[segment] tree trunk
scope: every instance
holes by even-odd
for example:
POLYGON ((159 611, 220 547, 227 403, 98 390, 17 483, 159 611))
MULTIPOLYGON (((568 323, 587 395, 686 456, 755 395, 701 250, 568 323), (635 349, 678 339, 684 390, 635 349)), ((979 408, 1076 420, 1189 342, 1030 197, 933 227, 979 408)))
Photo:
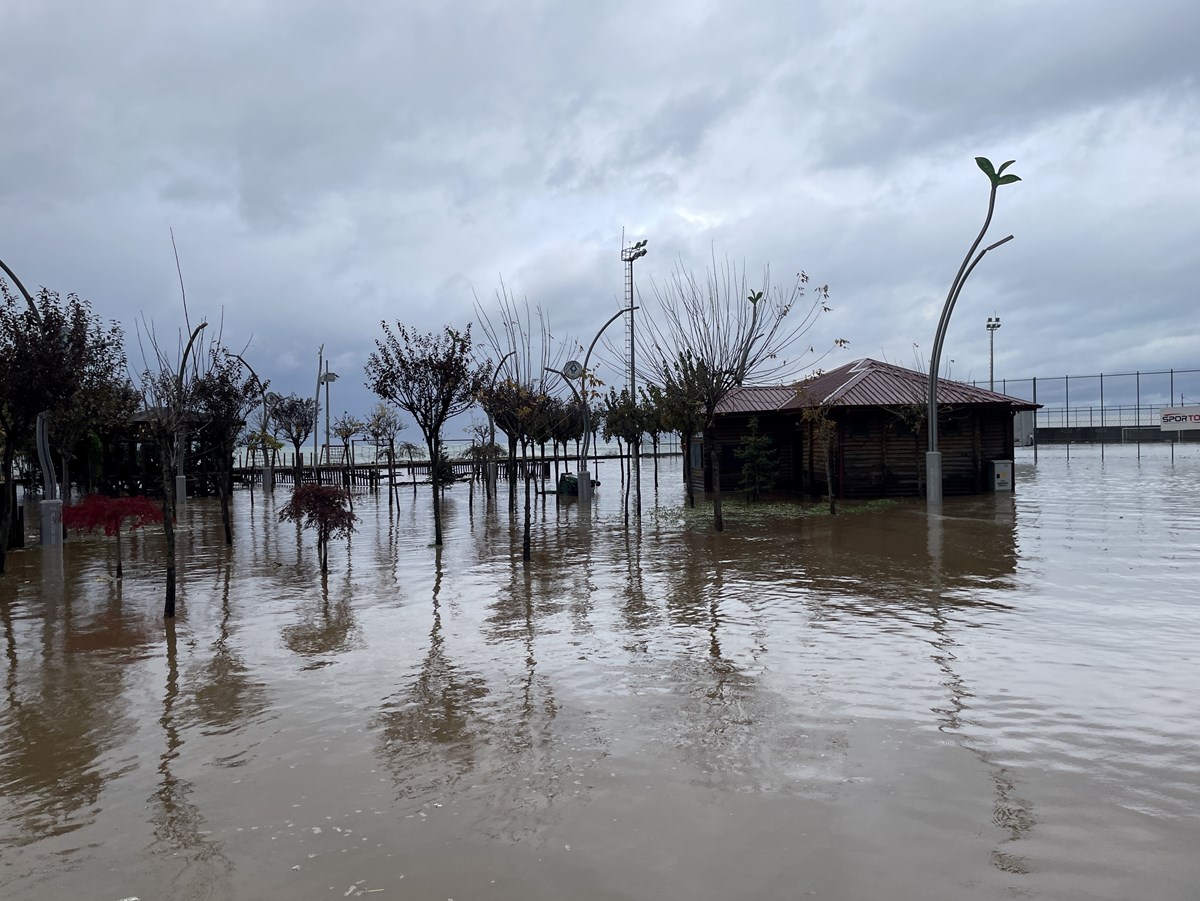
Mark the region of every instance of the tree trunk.
POLYGON ((163 496, 162 504, 163 514, 164 534, 166 545, 166 578, 164 612, 164 617, 169 620, 175 618, 176 598, 176 541, 173 517, 174 508, 173 493, 174 488, 171 463, 172 449, 169 445, 161 444, 163 496))
POLYGON ((299 489, 301 482, 302 465, 300 445, 294 443, 295 450, 293 463, 294 475, 294 481, 293 490, 299 489))
POLYGON ((829 500, 829 511, 831 515, 836 514, 837 510, 836 496, 833 483, 833 472, 832 459, 834 446, 833 439, 833 424, 827 424, 825 429, 824 446, 825 467, 829 500))
POLYGON ((640 438, 633 443, 633 452, 630 464, 634 471, 635 487, 635 518, 640 521, 641 511, 642 507, 641 500, 640 457, 640 452, 641 442, 640 438))
POLYGON ((691 454, 690 450, 692 438, 695 437, 690 433, 681 433, 684 460, 683 464, 686 500, 688 507, 695 508, 695 497, 694 488, 692 482, 692 475, 691 454))
POLYGON ((525 470, 524 526, 523 535, 523 547, 522 560, 528 562, 531 558, 531 494, 532 474, 528 464, 525 470))
POLYGON ((718 448, 715 439, 715 434, 713 428, 707 428, 705 432, 705 442, 709 450, 712 479, 712 487, 714 518, 714 529, 719 532, 723 530, 723 516, 720 474, 720 465, 718 448))
POLYGON ((2 471, 3 479, 3 485, 0 491, 0 575, 5 572, 7 554, 11 532, 11 527, 15 512, 15 484, 13 480, 13 469, 15 450, 13 442, 6 433, 4 443, 2 471))
MULTIPOLYGON (((624 526, 628 530, 629 522, 630 492, 632 485, 632 474, 626 474, 626 458, 622 454, 621 464, 623 487, 623 506, 624 526)), ((627 460, 632 461, 632 454, 630 454, 627 460)))
POLYGON ((657 434, 652 437, 653 467, 654 488, 657 493, 659 487, 658 461, 659 453, 659 438, 657 434))
POLYGON ((387 467, 388 473, 388 499, 389 511, 392 507, 393 503, 393 494, 395 490, 395 457, 394 440, 389 438, 387 467))
POLYGON ((435 546, 439 547, 443 546, 440 500, 440 488, 437 462, 440 441, 435 437, 432 441, 427 442, 430 454, 430 466, 433 503, 433 511, 435 535, 435 546))
POLYGON ((509 503, 510 513, 515 514, 517 509, 517 459, 516 455, 517 445, 517 438, 509 436, 509 463, 508 467, 509 497, 509 503))
POLYGON ((225 542, 227 546, 232 546, 232 531, 229 498, 231 489, 232 471, 231 463, 233 454, 232 449, 222 449, 221 455, 217 469, 217 480, 225 542))

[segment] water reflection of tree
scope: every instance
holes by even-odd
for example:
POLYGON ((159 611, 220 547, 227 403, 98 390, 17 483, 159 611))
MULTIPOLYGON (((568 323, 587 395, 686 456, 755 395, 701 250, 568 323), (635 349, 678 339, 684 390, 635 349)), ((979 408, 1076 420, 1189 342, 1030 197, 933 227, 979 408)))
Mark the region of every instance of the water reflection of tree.
POLYGON ((212 657, 190 681, 195 687, 191 701, 196 719, 214 732, 225 733, 234 731, 261 714, 268 706, 267 693, 262 683, 250 680, 250 671, 232 641, 235 630, 233 623, 230 595, 232 566, 228 564, 223 568, 223 582, 221 594, 221 614, 216 638, 211 647, 212 657))
POLYGON ((633 537, 626 530, 624 554, 626 569, 625 577, 620 584, 622 599, 621 611, 625 626, 638 640, 637 648, 643 651, 647 650, 647 640, 643 637, 646 630, 653 627, 657 619, 657 610, 647 599, 643 577, 642 554, 642 541, 638 538, 633 537))
MULTIPOLYGON (((320 576, 320 595, 317 603, 300 608, 301 622, 285 627, 282 631, 284 642, 290 650, 302 657, 314 658, 343 653, 357 646, 359 629, 350 601, 349 570, 345 576, 347 581, 337 601, 330 603, 329 574, 320 576)), ((325 665, 331 661, 326 660, 312 665, 325 665)))
POLYGON ((547 603, 545 599, 561 597, 560 589, 568 578, 558 567, 541 578, 514 560, 508 584, 498 597, 489 620, 489 642, 520 650, 522 672, 510 683, 515 691, 493 699, 489 743, 501 752, 496 765, 515 779, 492 780, 498 788, 488 802, 495 814, 486 830, 492 837, 516 841, 536 836, 549 827, 547 812, 554 806, 572 767, 557 750, 553 725, 560 712, 551 679, 538 671, 537 649, 538 617, 563 609, 558 599, 547 603), (534 600, 544 599, 540 608, 534 600))
POLYGON ((403 797, 418 798, 431 789, 452 785, 474 769, 479 744, 477 714, 479 702, 489 694, 486 683, 479 675, 462 669, 451 661, 446 651, 439 595, 443 576, 442 549, 435 550, 435 576, 432 595, 432 623, 429 648, 412 683, 385 701, 372 726, 379 730, 379 754, 384 758, 403 797))
POLYGON ((194 790, 192 783, 175 775, 173 766, 180 756, 184 741, 175 709, 180 696, 175 623, 166 621, 166 655, 167 671, 162 713, 159 721, 166 740, 158 767, 159 785, 148 801, 150 823, 154 826, 155 839, 151 849, 181 861, 183 866, 172 879, 170 898, 197 898, 229 893, 228 883, 233 868, 220 843, 208 837, 203 816, 191 798, 194 790))
POLYGON ((102 791, 122 770, 104 767, 105 753, 135 728, 121 701, 130 649, 136 647, 141 634, 121 627, 129 624, 112 610, 120 610, 121 585, 107 584, 108 602, 99 620, 107 626, 90 630, 93 640, 79 644, 71 614, 80 579, 63 580, 61 570, 56 575, 44 572, 38 591, 42 637, 36 663, 23 673, 19 667, 21 648, 9 597, 0 598, 0 617, 4 624, 6 650, 5 707, 0 717, 0 784, 12 802, 10 822, 16 843, 27 843, 72 831, 94 822, 102 791))
POLYGON ((737 780, 746 788, 778 787, 785 779, 769 770, 779 711, 764 692, 757 678, 740 667, 724 646, 727 631, 723 606, 728 602, 726 548, 719 545, 716 534, 686 532, 689 560, 710 560, 707 566, 685 566, 668 587, 668 608, 673 620, 700 632, 698 643, 669 661, 667 673, 675 689, 683 698, 675 744, 683 759, 690 761, 701 773, 703 781, 715 787, 727 788, 737 780))

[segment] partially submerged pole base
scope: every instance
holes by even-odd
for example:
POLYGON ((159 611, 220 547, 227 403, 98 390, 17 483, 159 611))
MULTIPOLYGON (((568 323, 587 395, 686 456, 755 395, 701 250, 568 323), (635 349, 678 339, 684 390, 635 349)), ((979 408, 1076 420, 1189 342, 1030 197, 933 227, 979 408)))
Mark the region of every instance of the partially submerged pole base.
POLYGON ((62 531, 62 500, 56 499, 43 499, 38 506, 40 529, 40 544, 44 547, 61 547, 63 542, 62 531))
POLYGON ((175 513, 176 519, 180 518, 184 513, 186 508, 187 494, 187 483, 186 476, 181 474, 176 476, 175 481, 175 513))
POLYGON ((942 502, 942 468, 941 453, 937 451, 926 452, 926 497, 928 506, 940 506, 942 502))
POLYGON ((577 487, 578 485, 578 502, 581 504, 591 504, 593 489, 590 471, 583 469, 578 472, 577 487))

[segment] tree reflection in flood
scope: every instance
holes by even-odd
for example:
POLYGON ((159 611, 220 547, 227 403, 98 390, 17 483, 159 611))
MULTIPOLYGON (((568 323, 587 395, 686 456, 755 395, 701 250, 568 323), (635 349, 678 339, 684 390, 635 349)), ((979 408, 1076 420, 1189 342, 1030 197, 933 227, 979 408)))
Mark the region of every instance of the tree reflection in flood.
POLYGON ((848 507, 835 518, 788 506, 727 507, 727 531, 715 534, 703 507, 685 508, 677 470, 664 467, 658 499, 638 528, 625 529, 616 469, 593 507, 539 495, 530 565, 522 564, 520 518, 459 486, 447 494, 445 548, 428 546, 428 493, 355 497, 363 526, 322 581, 311 542, 271 516, 276 499, 236 497, 234 548, 223 548, 216 505, 197 498, 181 526, 181 618, 164 633, 156 533, 138 534, 125 583, 111 582, 100 542, 70 542, 58 571, 36 549, 15 554, 0 587, 0 849, 4 898, 121 897, 405 897, 574 898, 885 897, 895 900, 1036 897, 1173 897, 1200 880, 1194 857, 1200 762, 1193 736, 1200 695, 1192 660, 1200 619, 1190 591, 1200 560, 1200 519, 1183 497, 1200 479, 1200 453, 1132 466, 1110 447, 1102 466, 1077 448, 1068 467, 1045 452, 1038 469, 1020 464, 1017 495, 946 500, 940 517, 915 501, 848 507))
POLYGON ((476 712, 479 701, 487 696, 489 690, 483 677, 454 665, 447 652, 442 620, 440 594, 443 575, 442 551, 439 547, 434 553, 435 574, 431 599, 432 617, 428 648, 419 666, 416 678, 405 688, 388 698, 372 723, 379 733, 379 751, 392 773, 400 797, 416 798, 432 789, 450 787, 470 773, 475 765, 478 740, 475 733, 480 726, 476 712))

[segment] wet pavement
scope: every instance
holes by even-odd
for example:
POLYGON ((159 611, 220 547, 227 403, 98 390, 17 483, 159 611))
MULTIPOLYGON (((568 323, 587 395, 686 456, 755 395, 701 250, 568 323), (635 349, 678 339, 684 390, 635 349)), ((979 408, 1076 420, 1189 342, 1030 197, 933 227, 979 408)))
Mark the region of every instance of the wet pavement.
POLYGON ((575 502, 536 497, 532 563, 522 564, 519 518, 461 485, 447 493, 445 549, 433 549, 427 485, 389 511, 385 496, 358 495, 359 533, 331 546, 329 578, 320 578, 312 536, 278 522, 274 500, 237 493, 234 548, 222 546, 216 502, 192 502, 182 524, 180 614, 172 628, 162 622, 161 532, 126 539, 124 584, 109 579, 114 543, 101 537, 72 538, 60 568, 35 550, 15 553, 0 584, 0 898, 8 899, 574 899, 1196 899, 1200 890, 1200 448, 1130 447, 1041 449, 1038 465, 1019 451, 1016 494, 947 500, 939 517, 912 500, 849 509, 835 518, 780 505, 727 505, 728 532, 713 534, 708 509, 684 510, 678 459, 663 463, 657 496, 646 464, 641 528, 624 528, 616 463, 601 463, 602 493, 589 516, 575 502))

